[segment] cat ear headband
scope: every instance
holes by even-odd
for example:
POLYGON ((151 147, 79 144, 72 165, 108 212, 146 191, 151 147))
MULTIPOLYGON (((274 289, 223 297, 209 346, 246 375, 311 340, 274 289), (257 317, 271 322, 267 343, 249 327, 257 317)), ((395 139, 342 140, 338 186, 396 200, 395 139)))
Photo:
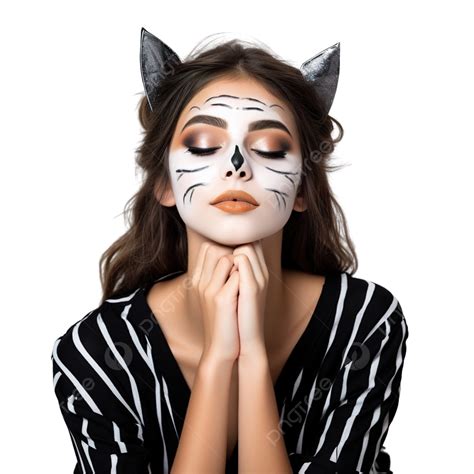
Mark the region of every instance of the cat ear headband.
MULTIPOLYGON (((181 62, 180 58, 169 46, 142 27, 141 31, 140 52, 140 65, 142 80, 146 96, 151 110, 159 83, 165 76, 173 71, 173 67, 181 62)), ((323 102, 323 106, 325 114, 329 113, 336 92, 339 74, 340 54, 340 43, 336 43, 320 52, 303 63, 299 68, 306 80, 312 85, 323 102)))

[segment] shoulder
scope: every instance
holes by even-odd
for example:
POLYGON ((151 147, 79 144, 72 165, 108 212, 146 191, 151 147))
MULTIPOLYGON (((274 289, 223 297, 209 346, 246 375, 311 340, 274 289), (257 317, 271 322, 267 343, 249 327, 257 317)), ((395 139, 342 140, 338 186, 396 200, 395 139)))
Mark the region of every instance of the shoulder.
POLYGON ((341 307, 341 312, 345 314, 346 320, 351 322, 351 325, 357 326, 359 330, 359 336, 363 336, 362 339, 366 339, 372 335, 375 331, 385 325, 387 325, 392 329, 403 329, 408 334, 405 316, 403 312, 401 304, 394 292, 380 283, 365 278, 357 277, 346 272, 341 272, 334 277, 341 307))
POLYGON ((138 301, 137 297, 141 288, 139 288, 133 292, 121 298, 106 300, 101 304, 67 327, 65 331, 54 340, 51 355, 53 361, 56 368, 61 368, 63 373, 70 372, 73 376, 76 369, 83 377, 89 372, 95 374, 111 374, 115 377, 120 371, 121 365, 125 370, 130 364, 132 359, 143 359, 146 363, 147 332, 140 327, 141 318, 137 309, 138 301))
POLYGON ((128 406, 134 399, 134 394, 153 380, 152 364, 147 335, 137 327, 135 316, 136 292, 118 300, 107 300, 86 314, 67 328, 64 333, 55 339, 51 353, 54 389, 59 400, 70 400, 72 395, 85 401, 96 413, 113 411, 116 417, 127 419, 132 413, 128 406))

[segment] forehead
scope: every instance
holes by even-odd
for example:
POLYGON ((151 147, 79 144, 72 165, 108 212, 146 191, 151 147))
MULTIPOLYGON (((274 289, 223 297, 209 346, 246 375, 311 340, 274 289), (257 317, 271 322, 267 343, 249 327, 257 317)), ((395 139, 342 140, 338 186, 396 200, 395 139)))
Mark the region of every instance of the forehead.
POLYGON ((230 120, 249 121, 258 118, 272 118, 281 120, 292 132, 296 132, 296 126, 293 115, 286 102, 273 94, 262 84, 255 79, 244 77, 227 77, 217 79, 208 84, 197 93, 184 108, 178 121, 177 130, 181 128, 188 119, 195 115, 205 113, 210 115, 225 116, 230 120))

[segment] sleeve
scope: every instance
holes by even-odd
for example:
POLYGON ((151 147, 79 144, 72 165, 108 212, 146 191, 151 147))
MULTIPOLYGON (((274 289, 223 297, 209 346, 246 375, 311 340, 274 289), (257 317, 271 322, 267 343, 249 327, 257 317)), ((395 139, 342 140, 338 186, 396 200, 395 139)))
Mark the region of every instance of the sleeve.
MULTIPOLYGON (((150 474, 149 457, 144 445, 141 424, 132 416, 118 410, 117 395, 104 383, 110 375, 104 372, 99 374, 93 367, 94 361, 87 361, 84 355, 84 340, 77 342, 70 331, 55 341, 52 353, 53 385, 63 418, 69 432, 77 462, 74 469, 74 474, 108 474, 112 473, 123 474, 150 474)), ((104 353, 103 347, 101 348, 102 360, 104 353)), ((98 356, 99 352, 95 352, 94 357, 98 356)))
POLYGON ((349 358, 338 373, 329 391, 324 410, 305 429, 302 453, 289 453, 289 459, 294 473, 319 474, 337 473, 342 474, 375 474, 380 473, 391 474, 389 456, 384 450, 383 443, 398 406, 408 330, 400 305, 396 300, 396 308, 387 318, 382 317, 362 342, 357 344, 361 356, 349 358))

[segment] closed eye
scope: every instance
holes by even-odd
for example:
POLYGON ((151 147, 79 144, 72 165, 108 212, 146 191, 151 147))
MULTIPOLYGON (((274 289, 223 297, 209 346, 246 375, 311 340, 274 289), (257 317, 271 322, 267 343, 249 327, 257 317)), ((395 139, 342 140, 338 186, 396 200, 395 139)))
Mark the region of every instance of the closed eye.
POLYGON ((271 151, 271 152, 262 151, 255 149, 252 148, 252 151, 264 157, 269 158, 285 158, 287 152, 284 150, 271 151))
POLYGON ((202 148, 198 147, 188 147, 187 151, 195 155, 201 156, 213 154, 216 150, 220 149, 221 147, 202 148))
MULTIPOLYGON (((259 155, 268 158, 285 158, 287 153, 285 150, 267 151, 263 151, 256 149, 250 149, 259 155)), ((199 148, 201 147, 188 147, 188 152, 195 155, 202 156, 211 155, 217 150, 222 147, 199 148)))

